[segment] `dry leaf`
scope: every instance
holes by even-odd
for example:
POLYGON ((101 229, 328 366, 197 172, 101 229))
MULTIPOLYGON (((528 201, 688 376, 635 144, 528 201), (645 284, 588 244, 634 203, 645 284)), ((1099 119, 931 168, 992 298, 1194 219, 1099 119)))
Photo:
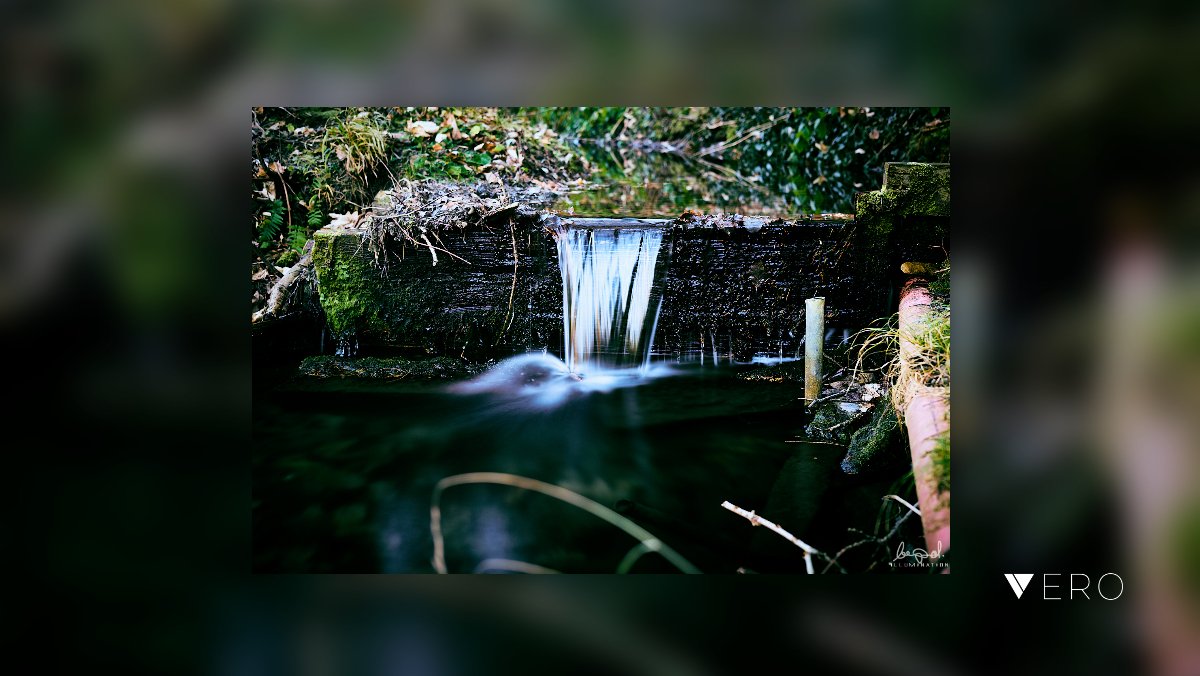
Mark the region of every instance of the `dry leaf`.
POLYGON ((414 120, 407 123, 406 130, 415 137, 422 138, 430 136, 437 133, 439 126, 436 122, 428 121, 414 120))
POLYGON ((449 135, 452 140, 458 140, 464 137, 458 128, 456 119, 451 111, 447 111, 443 123, 443 127, 449 128, 449 135))
POLYGON ((332 218, 329 227, 336 228, 342 227, 347 228, 353 227, 360 221, 361 215, 358 211, 341 214, 333 213, 329 214, 332 218))

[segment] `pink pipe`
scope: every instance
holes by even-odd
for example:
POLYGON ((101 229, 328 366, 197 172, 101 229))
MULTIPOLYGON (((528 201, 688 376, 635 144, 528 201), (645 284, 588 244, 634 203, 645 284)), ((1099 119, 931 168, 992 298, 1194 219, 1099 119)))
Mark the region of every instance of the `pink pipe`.
MULTIPOLYGON (((933 467, 932 452, 938 439, 949 431, 949 403, 947 398, 933 393, 918 393, 911 397, 905 407, 904 416, 909 438, 918 503, 921 512, 927 550, 946 552, 950 546, 950 524, 949 491, 939 493, 933 467)), ((926 280, 915 278, 905 283, 901 290, 899 303, 900 353, 902 358, 919 349, 903 337, 912 334, 928 321, 932 308, 932 300, 926 280)))

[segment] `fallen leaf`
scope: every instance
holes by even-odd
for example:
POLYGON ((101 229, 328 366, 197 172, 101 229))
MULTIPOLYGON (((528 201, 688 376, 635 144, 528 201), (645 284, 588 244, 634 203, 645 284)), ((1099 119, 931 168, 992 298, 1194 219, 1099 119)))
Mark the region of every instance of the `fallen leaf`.
POLYGON ((822 143, 818 142, 814 144, 822 154, 828 151, 829 148, 830 147, 822 143))
POLYGON ((361 217, 361 213, 357 212, 348 212, 344 214, 333 213, 329 214, 332 218, 329 227, 336 228, 343 227, 347 228, 352 227, 358 223, 361 217))
POLYGON ((406 131, 416 137, 422 138, 430 136, 437 133, 439 126, 436 122, 418 120, 414 120, 407 123, 406 127, 406 131))
POLYGON ((452 111, 447 111, 443 123, 443 127, 448 127, 450 131, 449 133, 452 140, 457 140, 463 138, 464 135, 460 132, 455 118, 452 111))
POLYGON ((827 180, 823 175, 819 175, 817 178, 812 181, 813 186, 814 185, 819 185, 823 183, 827 180))

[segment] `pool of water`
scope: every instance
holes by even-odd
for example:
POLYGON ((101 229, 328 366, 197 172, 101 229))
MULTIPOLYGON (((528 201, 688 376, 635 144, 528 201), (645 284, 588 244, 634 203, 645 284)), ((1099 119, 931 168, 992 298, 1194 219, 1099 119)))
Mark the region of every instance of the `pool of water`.
MULTIPOLYGON (((432 572, 431 498, 436 484, 445 477, 470 472, 498 472, 526 477, 569 489, 634 521, 704 572, 802 572, 804 563, 796 547, 720 507, 725 499, 774 520, 814 546, 831 553, 859 538, 849 528, 872 531, 884 496, 901 476, 846 476, 838 469, 845 447, 800 440, 806 418, 797 384, 742 380, 737 370, 762 366, 678 364, 642 378, 616 379, 612 387, 576 387, 549 401, 533 402, 540 382, 528 381, 517 387, 466 387, 447 384, 287 378, 256 384, 254 407, 253 508, 254 569, 258 572, 432 572)), ((517 562, 563 572, 614 572, 637 541, 615 526, 568 503, 510 485, 470 484, 447 488, 439 499, 447 569, 451 572, 479 572, 498 562, 517 562)), ((639 558, 631 572, 670 572, 678 569, 656 553, 639 558)))

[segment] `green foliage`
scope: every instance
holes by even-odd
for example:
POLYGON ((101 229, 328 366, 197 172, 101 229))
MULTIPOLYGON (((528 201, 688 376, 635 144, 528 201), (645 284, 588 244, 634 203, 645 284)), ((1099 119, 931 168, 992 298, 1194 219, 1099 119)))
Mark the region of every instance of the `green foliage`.
POLYGON ((270 208, 261 213, 258 221, 259 241, 260 248, 267 248, 280 234, 284 228, 284 224, 286 208, 282 200, 276 199, 271 202, 270 208))
POLYGON ((308 239, 309 234, 306 227, 299 223, 294 223, 289 227, 288 238, 288 243, 291 248, 296 251, 302 251, 308 239))
MULTIPOLYGON (((853 194, 879 186, 884 161, 948 161, 950 110, 942 108, 770 108, 706 107, 456 108, 255 108, 252 189, 260 193, 267 184, 283 182, 283 197, 305 195, 320 215, 360 210, 381 189, 390 188, 395 176, 456 181, 478 181, 486 172, 523 180, 626 182, 631 189, 650 190, 659 204, 683 207, 719 201, 705 191, 716 190, 721 204, 738 204, 753 210, 766 194, 781 195, 792 213, 853 210, 853 194), (667 142, 692 161, 678 169, 686 174, 663 181, 663 165, 614 146, 614 142, 667 142), (706 173, 711 187, 694 178, 706 173)), ((276 220, 259 224, 260 244, 297 246, 300 230, 276 220)), ((307 231, 320 227, 310 208, 307 231)))
POLYGON ((307 220, 308 227, 313 230, 318 229, 324 225, 324 217, 314 199, 309 200, 307 220))
MULTIPOLYGON (((853 107, 800 108, 730 107, 702 108, 585 108, 523 108, 521 112, 558 130, 562 134, 582 139, 668 141, 687 155, 714 163, 753 184, 785 197, 795 211, 852 211, 854 194, 880 185, 884 161, 949 162, 950 111, 940 108, 885 108, 853 107)), ((620 167, 604 166, 613 175, 624 175, 620 167)))

